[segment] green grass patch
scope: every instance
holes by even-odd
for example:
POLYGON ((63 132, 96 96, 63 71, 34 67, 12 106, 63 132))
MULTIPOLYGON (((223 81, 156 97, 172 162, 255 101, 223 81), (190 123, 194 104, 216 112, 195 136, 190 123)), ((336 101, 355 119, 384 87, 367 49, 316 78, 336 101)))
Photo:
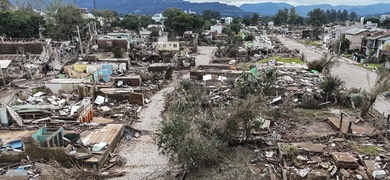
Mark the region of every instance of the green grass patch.
POLYGON ((237 68, 244 70, 249 70, 250 68, 250 63, 239 63, 237 66, 237 68))
POLYGON ((383 151, 383 148, 377 145, 360 145, 355 142, 346 142, 342 144, 344 145, 344 146, 354 150, 359 153, 362 154, 370 156, 376 156, 383 151))
POLYGON ((312 46, 316 46, 314 47, 320 48, 322 47, 322 43, 318 41, 311 41, 300 39, 302 40, 297 40, 298 43, 306 45, 311 47, 312 46))
POLYGON ((376 156, 383 150, 382 147, 375 145, 363 145, 355 147, 355 150, 360 153, 363 154, 371 156, 376 156))
POLYGON ((376 67, 376 69, 380 66, 382 65, 378 63, 365 63, 369 66, 365 66, 364 64, 358 64, 358 66, 362 67, 368 70, 374 70, 376 67))
POLYGON ((275 57, 272 57, 268 58, 258 61, 258 63, 269 63, 267 62, 274 59, 278 62, 282 62, 291 64, 293 62, 296 64, 302 64, 302 60, 301 62, 300 58, 291 58, 275 57))
POLYGON ((313 41, 309 43, 308 42, 308 46, 314 46, 318 48, 321 48, 322 46, 322 44, 318 42, 313 41))
POLYGON ((343 56, 347 58, 352 58, 352 54, 344 54, 343 56))
POLYGON ((326 108, 320 109, 309 109, 299 108, 295 108, 293 109, 292 110, 292 114, 290 115, 293 115, 297 117, 308 117, 312 118, 319 117, 326 117, 334 115, 329 111, 330 110, 326 108))

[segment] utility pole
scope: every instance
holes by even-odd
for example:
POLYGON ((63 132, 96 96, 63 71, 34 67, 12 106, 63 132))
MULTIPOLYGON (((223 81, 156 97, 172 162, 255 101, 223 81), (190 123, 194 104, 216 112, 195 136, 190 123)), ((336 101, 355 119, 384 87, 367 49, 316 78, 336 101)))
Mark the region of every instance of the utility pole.
POLYGON ((341 29, 339 29, 339 42, 338 55, 342 54, 341 53, 341 40, 342 42, 341 33, 341 29))
POLYGON ((80 35, 79 27, 77 24, 77 30, 79 42, 81 54, 83 58, 84 56, 83 49, 80 35))
POLYGON ((94 0, 94 9, 98 9, 96 7, 96 0, 94 0))
POLYGON ((1 65, 0 66, 0 71, 2 78, 3 83, 3 87, 7 86, 6 85, 5 77, 4 76, 1 65))

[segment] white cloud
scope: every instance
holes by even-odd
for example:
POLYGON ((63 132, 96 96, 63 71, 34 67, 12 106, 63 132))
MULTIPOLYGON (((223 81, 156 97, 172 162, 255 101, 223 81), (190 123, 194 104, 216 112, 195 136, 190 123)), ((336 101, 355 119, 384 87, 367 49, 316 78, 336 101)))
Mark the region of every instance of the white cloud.
POLYGON ((187 0, 185 1, 196 2, 219 2, 238 6, 244 3, 258 3, 269 2, 271 1, 275 3, 278 2, 284 2, 295 6, 300 5, 310 5, 321 4, 342 5, 363 5, 379 3, 383 3, 384 0, 326 0, 328 1, 320 0, 271 0, 187 0))

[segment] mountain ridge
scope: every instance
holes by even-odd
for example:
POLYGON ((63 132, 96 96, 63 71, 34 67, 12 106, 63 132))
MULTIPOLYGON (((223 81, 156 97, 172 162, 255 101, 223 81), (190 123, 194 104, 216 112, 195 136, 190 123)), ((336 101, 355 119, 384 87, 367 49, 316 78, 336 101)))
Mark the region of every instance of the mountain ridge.
MULTIPOLYGON (((140 15, 145 14, 152 15, 163 12, 166 8, 173 7, 178 8, 186 11, 190 10, 198 14, 202 14, 203 10, 211 9, 213 10, 220 11, 223 16, 241 16, 245 14, 258 13, 262 15, 275 15, 279 9, 295 7, 287 3, 275 3, 271 2, 259 3, 243 4, 239 6, 235 6, 217 2, 203 2, 201 3, 191 2, 184 0, 117 0, 112 1, 104 0, 96 0, 98 10, 108 9, 117 11, 120 14, 136 14, 140 15)), ((343 11, 345 9, 349 12, 355 11, 360 16, 375 14, 388 13, 390 8, 390 3, 375 3, 377 4, 365 5, 343 5, 333 6, 329 4, 303 5, 295 6, 296 12, 301 16, 307 16, 308 12, 316 8, 319 8, 324 10, 331 9, 339 10, 343 11)), ((94 8, 94 0, 65 0, 65 2, 71 2, 76 4, 82 8, 87 8, 90 10, 94 8)), ((48 5, 51 0, 43 0, 44 4, 48 5)), ((18 0, 10 0, 13 5, 18 0)))
POLYGON ((272 4, 283 4, 283 6, 287 8, 294 7, 295 7, 296 12, 301 16, 307 16, 307 13, 314 9, 319 8, 325 11, 328 9, 332 9, 339 10, 343 11, 345 9, 349 12, 355 11, 357 14, 362 16, 366 15, 373 14, 373 12, 378 13, 385 13, 389 12, 390 7, 390 3, 379 3, 367 5, 339 5, 335 6, 328 4, 306 5, 302 5, 294 6, 287 3, 278 3, 267 2, 263 3, 245 3, 239 6, 242 10, 246 11, 250 10, 251 12, 255 12, 260 13, 264 15, 273 15, 277 13, 278 9, 272 8, 272 4))

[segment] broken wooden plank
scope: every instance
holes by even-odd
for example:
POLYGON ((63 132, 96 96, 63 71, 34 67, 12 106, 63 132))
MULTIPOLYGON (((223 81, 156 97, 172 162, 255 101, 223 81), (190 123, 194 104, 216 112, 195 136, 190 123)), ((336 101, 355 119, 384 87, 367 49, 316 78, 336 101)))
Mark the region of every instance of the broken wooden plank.
POLYGON ((8 112, 13 120, 19 125, 17 126, 24 126, 23 124, 23 120, 21 116, 20 118, 20 115, 13 110, 10 106, 8 106, 6 107, 8 112))
POLYGON ((46 120, 46 122, 51 120, 51 118, 50 117, 47 117, 43 118, 32 121, 33 124, 42 123, 40 122, 45 122, 46 120))
POLYGON ((270 177, 270 180, 276 180, 276 176, 275 173, 274 173, 272 168, 270 164, 267 169, 270 177))

